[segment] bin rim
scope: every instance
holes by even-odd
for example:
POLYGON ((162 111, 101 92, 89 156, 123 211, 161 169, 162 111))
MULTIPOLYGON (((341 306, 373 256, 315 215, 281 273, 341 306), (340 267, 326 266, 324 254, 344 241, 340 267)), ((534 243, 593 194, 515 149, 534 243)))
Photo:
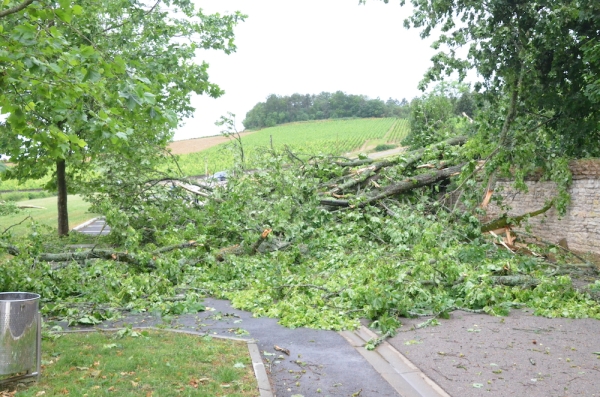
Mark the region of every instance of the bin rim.
POLYGON ((40 300, 40 295, 36 293, 27 292, 15 291, 13 292, 0 292, 0 302, 9 302, 28 301, 40 300), (16 294, 23 295, 23 297, 22 298, 10 299, 5 299, 4 296, 11 295, 18 295, 16 294))

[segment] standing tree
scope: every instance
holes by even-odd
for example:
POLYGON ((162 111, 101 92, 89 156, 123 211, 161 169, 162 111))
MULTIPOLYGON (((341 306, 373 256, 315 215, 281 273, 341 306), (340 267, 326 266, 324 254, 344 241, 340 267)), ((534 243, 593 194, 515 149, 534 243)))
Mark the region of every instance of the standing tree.
POLYGON ((233 27, 246 17, 238 13, 230 15, 206 15, 189 0, 157 0, 152 6, 137 0, 78 0, 73 3, 69 0, 15 3, 11 1, 4 2, 6 9, 0 12, 0 59, 0 110, 8 114, 6 133, 0 138, 3 149, 16 165, 8 170, 3 177, 19 179, 40 178, 53 171, 52 183, 47 187, 58 189, 58 234, 68 234, 67 190, 77 191, 78 185, 67 181, 79 181, 96 160, 106 156, 137 156, 140 144, 165 146, 171 137, 180 117, 191 115, 190 97, 192 93, 219 96, 224 92, 216 85, 209 82, 206 63, 199 64, 194 61, 199 49, 217 49, 229 53, 235 50, 233 27))
POLYGON ((600 73, 600 3, 596 0, 492 0, 488 1, 450 0, 433 1, 425 0, 410 0, 415 12, 405 23, 406 27, 420 28, 422 38, 439 32, 434 48, 441 50, 432 58, 433 64, 425 76, 421 87, 456 72, 463 80, 469 70, 476 70, 481 80, 477 87, 484 93, 489 105, 479 116, 480 133, 477 146, 481 149, 478 155, 486 157, 493 153, 493 159, 488 164, 490 168, 518 169, 517 176, 526 174, 535 167, 542 167, 560 184, 569 183, 565 172, 568 157, 600 156, 600 96, 598 92, 600 73))

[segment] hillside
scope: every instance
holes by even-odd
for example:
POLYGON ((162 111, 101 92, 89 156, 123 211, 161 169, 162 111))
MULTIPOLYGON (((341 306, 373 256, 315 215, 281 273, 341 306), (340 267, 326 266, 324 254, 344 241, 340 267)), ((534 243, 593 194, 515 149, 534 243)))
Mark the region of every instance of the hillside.
MULTIPOLYGON (((295 152, 307 155, 323 154, 348 156, 363 152, 373 151, 376 146, 382 144, 394 144, 399 145, 409 131, 408 120, 395 118, 371 118, 369 119, 338 119, 289 123, 254 131, 241 132, 242 142, 248 163, 251 167, 255 153, 262 148, 282 148, 286 146, 295 152)), ((233 165, 235 153, 229 139, 223 136, 213 136, 172 142, 168 145, 173 154, 180 155, 179 165, 185 174, 192 175, 212 174, 217 171, 229 168, 233 165)), ((40 189, 45 182, 32 180, 22 184, 14 180, 0 182, 0 190, 40 189)))
MULTIPOLYGON (((180 155, 192 153, 199 152, 220 144, 225 143, 229 141, 226 137, 219 135, 213 136, 189 139, 171 142, 168 146, 171 150, 173 154, 180 155)), ((252 133, 256 131, 249 131, 245 132, 241 132, 241 137, 252 133)))
MULTIPOLYGON (((282 148, 286 147, 300 155, 310 156, 320 154, 332 155, 336 156, 371 150, 380 144, 399 144, 409 131, 408 123, 405 119, 389 118, 372 118, 370 119, 358 119, 328 120, 290 123, 263 129, 252 133, 242 134, 242 143, 246 160, 248 166, 252 167, 257 153, 264 148, 282 148)), ((222 137, 212 137, 212 139, 205 138, 183 141, 180 145, 184 147, 188 154, 181 155, 180 166, 184 173, 188 175, 196 175, 213 172, 232 167, 236 153, 231 144, 218 144, 228 140, 222 137), (200 149, 195 152, 190 152, 193 147, 200 149)))

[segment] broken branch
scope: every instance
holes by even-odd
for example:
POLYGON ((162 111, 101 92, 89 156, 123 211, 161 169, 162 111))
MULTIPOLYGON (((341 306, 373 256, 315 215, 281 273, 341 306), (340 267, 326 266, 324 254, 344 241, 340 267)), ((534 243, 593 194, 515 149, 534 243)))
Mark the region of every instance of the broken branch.
MULTIPOLYGON (((418 175, 387 187, 384 191, 375 196, 366 199, 366 200, 356 204, 360 208, 364 207, 384 198, 403 193, 425 186, 430 185, 449 178, 454 175, 459 174, 465 163, 459 165, 447 168, 434 173, 429 173, 418 175)), ((321 205, 337 207, 351 207, 350 201, 346 200, 335 200, 325 199, 320 201, 321 205)))
POLYGON ((525 219, 539 215, 544 213, 548 211, 553 205, 553 200, 551 200, 541 209, 518 216, 513 217, 509 217, 507 213, 504 213, 501 217, 497 219, 482 225, 481 230, 483 233, 491 231, 508 227, 518 226, 525 219))
POLYGON ((465 136, 459 136, 441 142, 428 147, 405 153, 403 155, 397 156, 391 159, 375 163, 373 159, 358 160, 351 162, 337 163, 339 166, 350 167, 368 164, 373 164, 368 167, 356 171, 356 174, 360 176, 347 182, 340 186, 336 186, 328 192, 329 194, 338 193, 362 183, 385 167, 401 164, 403 170, 422 159, 427 151, 438 150, 446 145, 451 146, 464 144, 467 139, 465 136))

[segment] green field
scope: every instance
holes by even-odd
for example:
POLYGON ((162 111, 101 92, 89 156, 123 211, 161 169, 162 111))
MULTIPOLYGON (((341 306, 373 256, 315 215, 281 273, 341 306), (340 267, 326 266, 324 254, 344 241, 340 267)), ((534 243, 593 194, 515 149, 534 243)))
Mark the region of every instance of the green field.
POLYGON ((37 180, 29 180, 21 182, 14 180, 0 180, 0 191, 11 191, 22 190, 39 189, 43 186, 48 182, 49 178, 45 178, 37 180))
MULTIPOLYGON (((407 132, 404 127, 404 121, 393 118, 381 118, 377 119, 356 119, 328 120, 286 124, 264 129, 243 137, 242 142, 248 167, 252 167, 254 157, 261 148, 271 148, 280 149, 286 146, 296 153, 310 156, 318 154, 337 155, 342 155, 353 152, 359 149, 368 141, 378 141, 396 143, 405 136, 400 136, 400 132, 393 134, 396 129, 407 132)), ((195 175, 204 174, 207 168, 209 173, 232 167, 235 154, 231 144, 224 144, 199 152, 180 156, 180 165, 184 173, 188 175, 195 175)))
POLYGON ((406 137, 410 131, 410 124, 408 120, 404 119, 397 119, 395 124, 392 127, 389 133, 387 134, 385 143, 391 143, 400 144, 406 137))
MULTIPOLYGON (((306 157, 321 154, 340 156, 347 155, 362 150, 368 151, 379 144, 400 144, 409 132, 409 123, 406 119, 386 118, 372 118, 368 119, 339 119, 290 123, 264 129, 242 137, 242 144, 244 149, 247 167, 254 167, 258 152, 272 148, 277 149, 287 147, 295 153, 306 157)), ((185 175, 201 175, 207 173, 211 174, 218 171, 231 168, 234 163, 235 156, 239 156, 239 152, 233 148, 233 143, 219 145, 199 152, 179 156, 179 165, 185 175)), ((48 181, 44 180, 36 180, 19 184, 15 181, 0 181, 0 191, 4 190, 9 191, 26 189, 39 188, 48 181)))
MULTIPOLYGON (((25 234, 32 221, 36 221, 40 224, 48 226, 54 229, 57 228, 57 197, 48 197, 48 198, 29 200, 18 203, 21 204, 42 207, 45 209, 22 209, 19 213, 5 216, 0 216, 0 233, 12 225, 18 224, 29 216, 32 217, 21 224, 10 229, 13 234, 20 235, 25 234)), ((81 197, 76 195, 70 195, 68 198, 69 222, 70 229, 98 215, 96 215, 88 212, 89 204, 83 201, 81 197)))

